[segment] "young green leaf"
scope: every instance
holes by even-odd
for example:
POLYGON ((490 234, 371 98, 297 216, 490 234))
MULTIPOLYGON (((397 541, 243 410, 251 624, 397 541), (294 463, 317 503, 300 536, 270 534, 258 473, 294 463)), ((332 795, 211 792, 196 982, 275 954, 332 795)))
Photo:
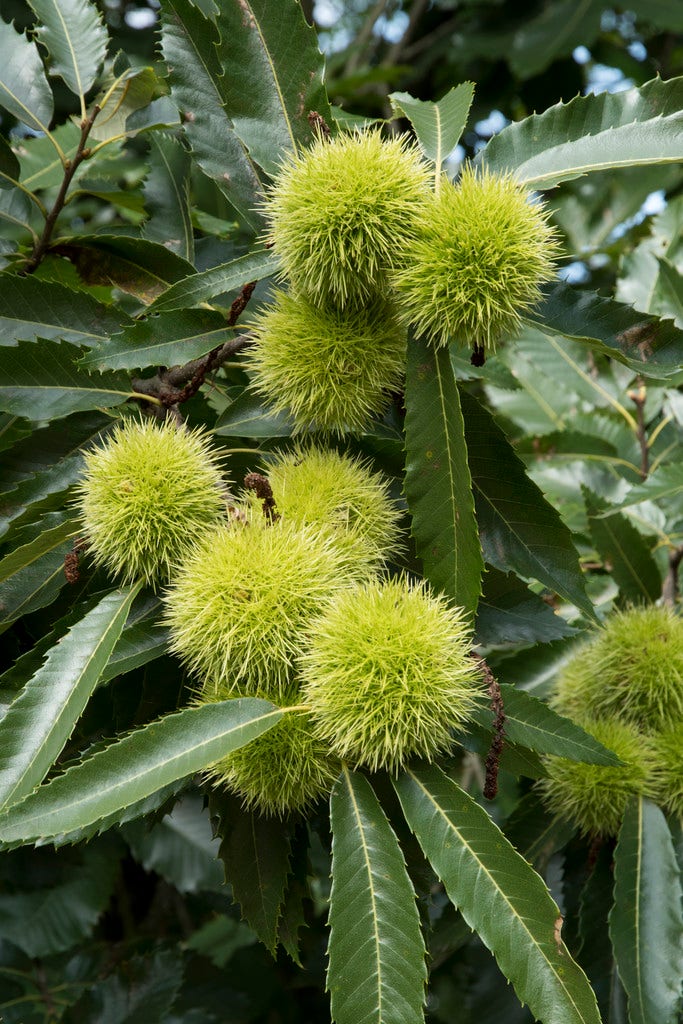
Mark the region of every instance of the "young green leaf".
POLYGON ((91 756, 40 788, 0 817, 0 842, 30 841, 42 838, 55 839, 66 833, 87 828, 118 813, 180 779, 199 771, 260 735, 278 722, 283 713, 267 702, 256 698, 238 698, 217 703, 188 708, 168 715, 126 736, 91 756))
POLYGON ((162 9, 162 51, 168 67, 172 96, 182 113, 184 131, 199 166, 218 186, 248 225, 255 229, 260 228, 261 220, 254 209, 260 190, 260 184, 254 164, 244 148, 225 109, 227 77, 215 51, 221 41, 215 24, 188 0, 167 0, 162 9))
POLYGON ((280 0, 275 7, 270 0, 240 0, 240 2, 218 4, 217 24, 221 38, 217 50, 219 63, 225 74, 222 84, 226 110, 237 134, 253 159, 271 176, 277 175, 283 154, 288 150, 309 145, 314 138, 314 132, 308 121, 309 112, 315 111, 332 127, 332 117, 323 83, 323 60, 313 28, 306 23, 298 0, 280 0))
POLYGON ((270 250, 255 251, 201 273, 194 274, 174 284, 159 296, 148 308, 148 313, 179 309, 198 306, 226 293, 235 292, 248 282, 272 276, 279 268, 279 258, 270 250))
POLYGON ((79 350, 70 345, 39 341, 35 343, 20 342, 16 347, 0 348, 0 409, 35 420, 57 419, 79 411, 117 406, 131 397, 132 389, 128 377, 111 372, 90 375, 78 366, 79 350))
POLYGON ((332 1016, 335 1024, 356 1024, 361 1020, 378 1024, 420 1024, 424 1019, 423 1010, 426 980, 425 951, 413 889, 397 839, 368 781, 344 767, 331 795, 332 857, 332 885, 329 916, 330 932, 327 986, 330 992, 332 1016))
POLYGON ((512 124, 493 137, 477 158, 477 162, 496 172, 513 171, 517 180, 533 188, 546 189, 591 171, 683 161, 683 76, 666 81, 656 78, 641 87, 617 93, 603 92, 596 95, 578 96, 566 104, 562 103, 512 124))
POLYGON ((108 37, 99 12, 94 4, 86 0, 29 0, 31 6, 41 23, 36 30, 37 37, 47 50, 50 58, 50 73, 61 77, 70 90, 83 99, 95 80, 106 55, 108 37))
MULTIPOLYGON (((596 764, 613 765, 620 763, 617 757, 578 725, 556 712, 541 700, 512 685, 500 684, 506 718, 505 733, 510 741, 540 753, 550 753, 572 760, 596 764)), ((491 728, 493 717, 492 710, 481 708, 474 719, 486 727, 491 728)))
POLYGON ((661 596, 662 581, 659 569, 643 536, 623 514, 617 511, 605 518, 608 503, 584 486, 582 490, 585 500, 590 534, 598 554, 607 564, 623 598, 632 603, 652 603, 661 596))
POLYGON ((458 143, 465 127, 474 92, 474 85, 470 82, 465 82, 450 89, 439 101, 434 103, 417 99, 404 92, 393 92, 389 97, 394 112, 403 115, 409 120, 415 131, 419 145, 426 157, 435 164, 438 177, 443 163, 458 143))
POLYGON ((53 114, 53 96, 45 75, 43 64, 36 44, 24 35, 16 32, 13 26, 0 19, 0 105, 20 122, 37 131, 47 133, 53 114))
POLYGON ((669 829, 662 811, 649 801, 640 798, 633 800, 626 811, 614 855, 614 904, 609 917, 609 928, 620 977, 627 992, 630 1024, 674 1024, 680 1004, 683 969, 683 921, 681 877, 669 829))
POLYGON ((45 662, 13 702, 0 725, 0 809, 15 804, 39 785, 63 748, 97 684, 100 675, 123 628, 133 600, 141 587, 137 585, 107 595, 48 652, 45 662))
POLYGON ((156 132, 150 136, 150 151, 147 157, 149 168, 143 187, 144 204, 148 216, 142 228, 143 237, 164 244, 190 262, 194 261, 194 242, 190 203, 190 175, 191 161, 186 148, 173 136, 156 132))
POLYGON ((463 391, 461 397, 475 502, 483 549, 487 561, 504 571, 511 569, 523 577, 534 578, 574 604, 594 620, 595 613, 586 593, 577 553, 569 531, 562 521, 556 509, 547 502, 537 485, 530 480, 521 461, 515 453, 504 434, 491 415, 472 395, 463 391))
POLYGON ((423 561, 425 574, 432 584, 469 612, 475 612, 481 588, 482 558, 474 512, 468 456, 458 390, 446 349, 435 350, 413 336, 409 339, 406 390, 406 464, 405 489, 418 553, 423 561))
POLYGON ((508 842, 484 810, 434 765, 407 770, 394 784, 408 822, 438 876, 442 879, 451 901, 492 952, 519 997, 537 1019, 554 1024, 601 1024, 595 997, 583 972, 571 957, 561 938, 562 917, 542 880, 508 842))

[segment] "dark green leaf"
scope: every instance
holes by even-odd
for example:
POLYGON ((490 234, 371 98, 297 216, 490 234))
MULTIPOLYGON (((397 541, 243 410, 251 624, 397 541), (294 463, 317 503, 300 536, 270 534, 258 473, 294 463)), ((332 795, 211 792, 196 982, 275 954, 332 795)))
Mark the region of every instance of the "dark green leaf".
POLYGON ((274 412, 249 390, 245 390, 219 417, 214 430, 214 434, 250 438, 275 437, 287 437, 291 435, 294 428, 292 423, 286 415, 274 412))
POLYGON ((132 321, 125 312, 106 306, 87 293, 68 288, 60 284, 39 280, 32 276, 0 276, 0 345, 8 346, 20 341, 35 341, 39 339, 63 340, 80 346, 95 347, 132 321))
POLYGON ((271 250, 257 251, 191 276, 170 287, 156 299, 148 308, 149 313, 197 306, 223 294, 239 290, 248 282, 265 278, 276 273, 280 265, 277 257, 271 250))
POLYGON ((507 838, 518 851, 540 874, 544 875, 551 857, 566 845, 576 832, 575 827, 565 820, 558 818, 551 819, 538 795, 535 791, 531 791, 522 798, 505 824, 504 830, 507 838))
POLYGON ((287 879, 290 869, 291 836, 288 824, 275 817, 268 817, 242 808, 235 798, 223 798, 218 805, 215 797, 212 803, 212 813, 220 813, 219 833, 222 838, 219 854, 223 862, 226 880, 231 886, 235 900, 240 904, 242 917, 254 930, 268 950, 274 955, 278 940, 278 928, 283 908, 287 879))
POLYGON ((67 257, 76 267, 81 277, 87 284, 115 286, 134 295, 145 303, 149 303, 171 284, 182 279, 194 271, 192 265, 164 246, 150 240, 121 235, 105 235, 101 234, 61 239, 54 251, 67 257))
POLYGON ((102 684, 116 677, 148 663, 168 652, 168 632, 155 622, 146 621, 125 627, 100 678, 102 684))
POLYGON ((562 917, 541 878, 513 848, 484 810, 436 767, 430 766, 407 771, 394 782, 407 820, 455 906, 493 954, 506 977, 511 981, 520 1000, 528 1005, 535 1018, 557 1024, 601 1024, 595 999, 584 974, 572 959, 561 937, 562 917))
POLYGON ((0 809, 15 804, 40 784, 63 748, 97 684, 100 675, 123 628, 132 603, 141 586, 137 585, 108 594, 49 651, 43 664, 12 704, 0 725, 0 809))
POLYGON ((111 816, 150 796, 160 789, 203 769, 263 733, 281 718, 282 712, 265 701, 253 698, 240 698, 212 704, 188 708, 164 717, 128 735, 52 780, 0 817, 0 841, 9 842, 58 837, 62 834, 85 828, 111 816))
POLYGON ((18 486, 7 493, 0 496, 0 536, 4 535, 15 521, 20 518, 30 509, 32 519, 41 514, 63 505, 66 493, 82 474, 82 459, 78 454, 61 461, 54 466, 22 481, 18 486))
POLYGON ((649 801, 638 797, 627 807, 614 856, 615 869, 614 904, 609 919, 609 928, 620 977, 628 995, 629 1017, 631 1024, 674 1024, 680 1002, 683 973, 683 920, 681 878, 670 831, 661 810, 649 801))
POLYGON ((586 342, 598 351, 617 359, 645 375, 665 375, 678 369, 683 359, 683 331, 677 328, 673 322, 639 312, 624 304, 588 291, 578 290, 560 282, 545 289, 544 301, 526 318, 542 331, 586 342))
POLYGON ((666 81, 656 78, 639 88, 616 93, 604 92, 576 97, 566 104, 561 103, 510 125, 492 138, 477 160, 496 172, 512 171, 519 181, 533 188, 548 189, 562 182, 595 170, 682 161, 683 157, 683 77, 666 81))
POLYGON ((298 0, 280 0, 275 7, 270 0, 242 0, 218 5, 217 24, 219 31, 218 59, 224 74, 222 91, 227 112, 237 134, 253 159, 272 177, 277 174, 284 152, 311 144, 315 134, 308 122, 308 114, 314 110, 331 126, 332 117, 323 83, 323 59, 319 50, 314 29, 306 23, 298 0))
POLYGON ((260 183, 252 161, 235 133, 233 124, 225 110, 227 81, 235 68, 226 76, 216 53, 216 47, 220 42, 217 27, 189 0, 167 0, 162 9, 162 50, 168 69, 173 98, 180 109, 185 133, 200 167, 218 186, 245 221, 255 229, 260 228, 261 220, 254 208, 260 193, 260 183))
POLYGON ((184 967, 181 952, 178 948, 148 949, 143 956, 127 956, 112 973, 90 980, 84 994, 62 1019, 65 1024, 146 1024, 171 1021, 171 1010, 182 984, 184 967))
POLYGON ((502 647, 552 641, 577 632, 574 628, 553 612, 552 608, 512 573, 504 573, 489 567, 484 576, 483 594, 478 604, 475 628, 475 637, 478 644, 487 647, 502 647))
POLYGON ((433 585, 470 613, 475 612, 481 588, 482 558, 474 512, 468 456, 458 391, 446 348, 435 351, 418 338, 409 338, 405 403, 406 461, 405 491, 412 520, 411 530, 416 542, 417 553, 422 558, 425 574, 433 585))
MULTIPOLYGON (((572 760, 595 764, 614 765, 619 763, 618 758, 582 728, 553 710, 537 698, 509 684, 501 684, 500 688, 505 712, 505 734, 512 742, 540 753, 553 754, 572 760)), ((476 712, 475 720, 487 728, 492 728, 493 711, 481 708, 476 712)))
MULTIPOLYGON (((244 923, 226 915, 212 919, 195 931, 187 942, 188 948, 195 951, 208 958, 217 968, 224 968, 228 962, 238 950, 255 944, 257 940, 255 933, 244 923)), ((212 1014, 210 1021, 214 1024, 216 1019, 212 1014)), ((181 1022, 174 1016, 173 1021, 181 1022)), ((185 1015, 181 1024, 185 1024, 185 1015)))
MULTIPOLYGON (((87 939, 110 900, 119 868, 120 843, 102 842, 82 847, 64 880, 54 877, 54 869, 58 867, 58 862, 53 862, 53 871, 50 876, 51 885, 39 885, 25 891, 4 892, 0 897, 0 930, 4 940, 16 945, 32 958, 46 957, 66 950, 87 939)), ((26 854, 16 853, 17 858, 26 854)))
POLYGON ((620 510, 631 507, 645 501, 661 501, 662 499, 673 498, 683 490, 683 465, 677 463, 659 465, 642 483, 632 487, 624 499, 615 506, 606 509, 601 518, 610 518, 616 509, 620 510))
POLYGON ((16 347, 0 348, 0 409, 34 420, 56 419, 80 411, 120 405, 132 396, 132 388, 126 375, 110 372, 89 374, 80 368, 78 362, 80 351, 67 344, 58 345, 41 341, 36 343, 20 342, 16 347))
POLYGON ((361 1020, 378 1024, 399 1021, 403 1024, 418 1024, 422 1021, 426 982, 425 951, 413 889, 397 839, 368 781, 344 767, 331 795, 332 856, 332 885, 329 916, 330 933, 327 987, 330 992, 332 1017, 336 1024, 356 1024, 361 1020))
POLYGON ((683 327, 683 275, 668 259, 660 257, 658 261, 659 267, 659 277, 658 282, 661 300, 660 305, 660 315, 670 315, 674 317, 679 327, 683 327))
POLYGON ((217 843, 213 840, 208 817, 203 813, 202 800, 198 795, 187 794, 176 804, 171 813, 150 828, 147 822, 140 820, 126 824, 121 831, 135 858, 148 871, 154 871, 181 892, 195 892, 207 889, 220 889, 223 883, 223 872, 217 857, 217 843))
POLYGON ((583 491, 585 499, 591 537, 599 556, 609 568, 623 598, 630 602, 650 603, 656 601, 661 595, 662 582, 659 569, 644 538, 622 513, 616 511, 607 517, 603 516, 608 504, 584 486, 583 491))
POLYGON ((0 562, 0 633, 18 618, 50 603, 65 584, 64 557, 73 548, 73 539, 81 528, 77 520, 69 519, 59 513, 50 514, 20 533, 17 547, 0 562))
POLYGON ((47 132, 53 113, 53 99, 36 43, 31 41, 24 35, 17 33, 13 27, 0 19, 0 105, 16 118, 36 131, 47 132))
POLYGON ((190 208, 189 182, 190 164, 189 154, 180 142, 172 136, 154 132, 150 140, 150 152, 148 156, 149 171, 143 186, 143 197, 148 217, 143 226, 142 231, 145 238, 162 243, 192 264, 194 257, 194 241, 190 208))
POLYGON ((46 48, 50 59, 50 72, 60 76, 72 92, 82 98, 93 84, 106 55, 108 36, 97 8, 87 0, 29 0, 31 7, 42 23, 36 30, 37 37, 46 48))
POLYGON ((18 189, 12 190, 3 189, 0 193, 0 220, 4 220, 11 225, 36 237, 31 221, 32 205, 27 195, 18 189))
POLYGON ((389 95, 389 99, 395 112, 403 115, 409 120, 415 131, 420 147, 427 158, 435 164, 437 176, 440 176, 442 164, 458 143, 465 127, 474 92, 474 85, 468 81, 452 88, 436 103, 416 99, 406 92, 395 92, 389 95))
POLYGON ((534 578, 574 604, 594 620, 595 613, 586 593, 577 553, 569 531, 554 508, 546 501, 536 484, 528 478, 523 464, 511 447, 506 437, 489 412, 470 394, 462 392, 461 396, 473 489, 482 545, 486 560, 503 571, 512 570, 522 577, 534 578))
POLYGON ((551 689, 554 679, 569 658, 575 656, 577 644, 582 642, 583 636, 564 639, 547 644, 539 645, 530 650, 525 650, 516 655, 503 657, 494 666, 494 671, 499 681, 507 681, 537 696, 545 697, 551 689))
POLYGON ((0 189, 11 189, 15 187, 20 175, 20 167, 19 162, 16 156, 5 139, 0 137, 0 189))
POLYGON ((182 365, 235 338, 235 328, 227 326, 225 317, 217 311, 207 310, 178 310, 172 312, 158 313, 140 320, 113 337, 109 343, 89 353, 79 364, 88 369, 124 369, 145 368, 152 365, 171 366, 182 365))
POLYGON ((611 1022, 610 1005, 612 994, 621 987, 617 974, 608 928, 608 918, 613 902, 613 850, 611 844, 604 844, 597 853, 593 870, 581 890, 579 904, 579 935, 580 941, 579 958, 596 993, 598 1004, 605 1020, 611 1022))

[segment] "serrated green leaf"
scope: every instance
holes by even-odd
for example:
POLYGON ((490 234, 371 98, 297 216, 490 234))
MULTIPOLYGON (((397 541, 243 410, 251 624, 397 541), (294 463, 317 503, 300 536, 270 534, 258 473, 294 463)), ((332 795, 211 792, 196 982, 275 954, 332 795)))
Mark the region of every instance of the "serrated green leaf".
POLYGON ((596 1002, 585 975, 571 957, 561 938, 562 917, 542 880, 508 842, 484 810, 434 765, 408 770, 394 782, 407 821, 455 905, 492 953, 519 996, 536 1018, 554 1024, 601 1024, 596 1002))
POLYGON ((116 81, 104 80, 98 102, 103 104, 101 112, 95 121, 89 137, 94 140, 109 143, 125 135, 134 136, 141 127, 133 128, 131 124, 134 115, 145 112, 149 106, 154 96, 159 93, 160 84, 152 67, 135 67, 130 69, 116 81))
POLYGON ((16 31, 12 25, 0 20, 0 105, 21 122, 38 131, 47 133, 53 114, 53 96, 45 75, 43 64, 36 43, 16 31))
POLYGON ((162 9, 162 51, 168 67, 172 96, 181 112, 184 131, 200 167, 218 186, 246 223, 257 231, 263 222, 254 209, 261 190, 260 182, 254 165, 237 136, 225 106, 226 99, 224 71, 215 51, 220 39, 216 25, 188 0, 167 0, 162 9))
POLYGON ((616 510, 626 509, 645 501, 658 501, 675 497, 683 490, 683 465, 677 463, 659 465, 642 483, 633 486, 628 492, 624 500, 602 512, 601 518, 610 518, 616 510))
POLYGON ((546 500, 536 485, 527 476, 523 464, 512 449, 506 437, 489 412, 471 395, 463 391, 461 397, 473 490, 483 550, 486 560, 503 571, 512 570, 522 577, 536 579, 577 606, 591 618, 595 620, 595 613, 586 593, 577 553, 568 528, 563 524, 557 511, 546 500))
POLYGON ((603 517, 608 504, 587 488, 583 488, 591 538, 599 555, 609 567, 610 572, 622 596, 626 601, 638 603, 652 603, 661 596, 662 582, 659 569, 653 557, 649 546, 641 534, 625 516, 616 511, 611 515, 603 517))
POLYGON ((81 360, 80 365, 87 369, 126 369, 145 368, 149 366, 172 366, 184 364, 235 338, 235 328, 227 326, 225 316, 217 311, 207 310, 176 310, 152 315, 136 321, 122 332, 114 335, 108 343, 89 353, 81 360))
POLYGON ((614 904, 609 917, 609 928, 620 977, 627 992, 630 1024, 674 1024, 680 1003, 683 974, 683 919, 681 878, 669 829, 661 810, 648 800, 637 798, 627 807, 614 854, 614 904))
POLYGON ((35 34, 48 51, 50 62, 50 72, 61 77, 70 90, 82 99, 93 84, 106 55, 108 36, 97 7, 88 0, 29 0, 30 5, 42 24, 37 27, 35 34))
POLYGON ((644 312, 658 315, 662 312, 659 288, 660 267, 659 259, 664 258, 678 265, 683 235, 683 196, 668 201, 665 208, 650 221, 650 232, 635 248, 625 254, 622 260, 620 277, 617 282, 616 298, 644 312))
POLYGON ((151 135, 148 159, 149 170, 143 185, 143 197, 147 218, 142 227, 143 237, 162 243, 192 264, 194 257, 194 241, 190 207, 190 160, 188 152, 175 137, 157 132, 151 135))
POLYGON ((0 632, 4 631, 16 619, 50 603, 66 582, 64 571, 64 557, 71 549, 80 527, 78 522, 59 513, 47 515, 19 536, 19 545, 0 561, 0 632), (21 543, 28 533, 27 540, 21 543))
POLYGON ((218 858, 217 842, 213 839, 208 818, 203 811, 203 801, 198 794, 186 794, 175 806, 171 812, 150 828, 148 823, 140 820, 126 824, 121 831, 135 858, 148 871, 154 871, 181 892, 185 893, 211 889, 220 889, 223 884, 223 871, 218 858))
POLYGON ((132 294, 145 303, 149 303, 171 284, 184 278, 195 271, 191 264, 159 243, 145 239, 122 235, 92 235, 62 239, 54 249, 58 254, 66 256, 76 267, 82 279, 88 284, 114 286, 132 294))
MULTIPOLYGON (((208 958, 217 968, 223 968, 238 950, 255 944, 257 940, 255 933, 244 923, 226 915, 221 915, 212 919, 192 933, 186 944, 188 948, 195 951, 208 958)), ((215 1018, 212 1014, 210 1019, 202 1016, 198 1024, 214 1024, 215 1018)), ((184 1013, 182 1023, 192 1024, 193 1018, 184 1013)), ((181 1024, 180 1018, 175 1017, 169 1018, 173 1024, 181 1024)))
POLYGON ((247 389, 236 399, 227 408, 219 417, 213 431, 216 435, 252 438, 275 437, 290 437, 294 430, 293 422, 284 414, 275 413, 252 392, 247 389))
POLYGON ((331 795, 332 858, 332 884, 329 915, 330 930, 327 987, 330 992, 332 1017, 335 1024, 358 1024, 360 1020, 382 1024, 419 1024, 425 1019, 423 1011, 426 979, 425 950, 413 889, 397 839, 369 783, 363 776, 344 767, 331 795))
POLYGON ((132 389, 127 376, 113 372, 89 374, 79 367, 78 360, 82 352, 66 343, 39 342, 19 342, 15 347, 0 348, 0 409, 38 421, 56 419, 81 411, 99 408, 110 408, 121 404, 131 397, 132 389))
POLYGON ((316 111, 331 126, 332 116, 323 82, 323 62, 314 29, 306 22, 298 0, 280 0, 275 7, 270 0, 241 0, 218 5, 217 26, 221 35, 217 50, 223 76, 222 91, 227 112, 237 134, 253 159, 271 176, 277 175, 284 152, 311 144, 315 134, 308 122, 309 112, 316 111))
POLYGON ((20 164, 15 154, 5 139, 0 136, 0 189, 11 189, 15 188, 20 175, 20 164))
POLYGON ((588 291, 578 290, 560 282, 545 289, 542 303, 525 318, 543 332, 585 342, 595 349, 626 364, 646 376, 659 376, 677 371, 683 360, 683 332, 670 320, 661 320, 656 317, 639 312, 624 304, 588 291))
MULTIPOLYGON (((602 765, 619 765, 619 759, 580 726, 557 713, 541 700, 510 684, 501 684, 500 688, 505 712, 505 735, 513 742, 539 753, 554 754, 571 760, 602 765)), ((475 720, 490 730, 493 722, 493 712, 488 708, 477 709, 475 720)))
POLYGON ((683 275, 668 259, 660 257, 658 261, 659 267, 659 281, 660 299, 659 314, 665 316, 670 315, 674 317, 679 327, 683 327, 683 275))
MULTIPOLYGON (((184 980, 184 967, 182 951, 179 947, 146 950, 141 956, 127 956, 124 962, 107 965, 110 973, 89 980, 81 997, 67 1012, 71 1024, 146 1024, 157 1021, 172 1024, 176 1020, 171 1012, 184 980)), ((191 1017, 186 1015, 187 1024, 192 1024, 191 1017)), ((207 1024, 203 1017, 199 1024, 207 1024)))
POLYGON ((477 157, 477 162, 496 172, 512 171, 520 182, 536 189, 548 189, 562 182, 595 170, 682 161, 683 155, 683 76, 665 81, 657 78, 640 87, 616 93, 603 92, 596 95, 578 96, 566 104, 559 103, 540 114, 535 114, 509 126, 493 137, 477 157))
MULTIPOLYGON (((604 1020, 611 1022, 615 1019, 610 1010, 611 999, 621 987, 617 973, 608 928, 608 918, 613 902, 613 850, 610 844, 604 844, 597 852, 594 866, 585 884, 581 889, 578 904, 578 934, 580 941, 579 957, 593 986, 604 1020)), ((627 1019, 623 1016, 622 1021, 627 1024, 627 1019)))
POLYGON ((475 611, 480 593, 483 562, 475 518, 468 455, 458 390, 446 349, 435 350, 413 336, 409 341, 405 399, 406 471, 404 488, 412 521, 411 530, 416 542, 417 553, 422 558, 425 575, 434 586, 471 614, 475 611))
POLYGON ((56 283, 39 280, 32 276, 6 276, 0 276, 0 345, 8 346, 20 341, 35 341, 39 338, 61 340, 88 347, 100 345, 132 320, 123 310, 106 306, 84 291, 77 291, 56 283))
POLYGON ((194 274, 170 287, 148 306, 148 313, 197 306, 225 293, 229 293, 241 289, 246 283, 272 276, 280 267, 279 259, 270 249, 250 253, 229 262, 200 273, 194 274))
POLYGON ((168 632, 155 622, 146 621, 125 627, 100 678, 100 682, 104 683, 118 676, 131 671, 144 665, 168 652, 168 632))
POLYGON ((532 592, 518 577, 511 573, 506 574, 489 567, 484 575, 483 593, 478 605, 475 626, 475 638, 478 645, 497 648, 553 641, 576 632, 574 628, 553 612, 552 608, 538 595, 532 592))
POLYGON ((14 805, 40 784, 63 748, 97 684, 100 675, 123 628, 133 600, 140 588, 140 584, 107 595, 48 652, 45 662, 14 701, 0 725, 0 809, 14 805))
POLYGON ((212 704, 189 708, 170 714, 126 736, 50 781, 0 817, 0 842, 9 842, 51 838, 93 825, 152 795, 158 790, 205 768, 265 732, 279 721, 283 712, 258 698, 238 698, 212 704))
POLYGON ((278 929, 283 907, 287 880, 290 870, 291 838, 289 824, 275 817, 266 817, 259 813, 244 809, 236 798, 216 794, 211 799, 211 813, 219 816, 218 832, 222 839, 219 855, 223 862, 226 880, 231 886, 235 900, 240 904, 242 917, 256 933, 263 944, 274 956, 278 941, 278 929))
POLYGON ((434 103, 417 99, 404 92, 394 92, 388 96, 394 112, 404 115, 409 120, 415 131, 419 145, 426 157, 434 163, 439 174, 443 163, 458 143, 465 127, 474 92, 474 85, 470 82, 465 82, 450 89, 439 101, 434 103))
POLYGON ((1 190, 0 195, 0 220, 4 220, 15 228, 18 228, 35 236, 31 221, 32 207, 28 196, 22 191, 16 190, 1 190))
POLYGON ((16 520, 21 518, 30 508, 31 518, 63 505, 66 493, 77 481, 82 473, 83 462, 81 455, 74 455, 61 461, 54 466, 23 481, 8 493, 0 495, 0 537, 4 536, 16 520))

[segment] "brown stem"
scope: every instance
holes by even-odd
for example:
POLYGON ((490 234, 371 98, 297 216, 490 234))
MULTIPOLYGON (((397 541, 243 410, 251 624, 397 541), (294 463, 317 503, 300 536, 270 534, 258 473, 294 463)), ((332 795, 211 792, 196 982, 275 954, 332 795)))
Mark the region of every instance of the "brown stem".
POLYGON ((669 566, 662 590, 662 603, 670 607, 675 607, 679 590, 678 579, 679 568, 683 557, 683 545, 676 548, 669 553, 669 566))
POLYGON ((280 518, 276 508, 276 504, 270 482, 267 477, 261 474, 252 472, 246 475, 244 479, 244 487, 255 492, 256 496, 262 503, 263 514, 267 520, 271 523, 280 518))
MULTIPOLYGON (((204 382, 208 374, 218 368, 231 357, 247 345, 251 339, 247 333, 231 339, 215 348, 205 356, 182 365, 163 370, 151 378, 134 378, 131 385, 138 394, 147 395, 158 400, 162 404, 158 411, 163 418, 169 413, 180 419, 178 406, 195 395, 204 382)), ((232 304, 227 319, 227 327, 233 327, 250 299, 257 282, 253 281, 244 285, 239 295, 232 304)))
POLYGON ((646 399, 646 387, 640 382, 637 390, 629 390, 628 396, 634 404, 636 408, 637 436, 641 453, 640 475, 643 480, 647 479, 650 468, 648 439, 644 415, 644 410, 646 399))
POLYGON ((491 706, 494 713, 494 732, 490 748, 485 761, 486 777, 483 794, 486 799, 494 799, 498 789, 498 775, 505 736, 504 729, 506 719, 501 691, 498 683, 484 659, 477 655, 473 654, 483 674, 491 700, 491 706))
POLYGON ((89 135, 96 118, 100 111, 100 107, 95 105, 89 115, 81 123, 81 133, 77 148, 73 157, 65 162, 65 172, 55 201, 46 218, 43 232, 34 246, 31 256, 22 271, 24 275, 33 273, 41 263, 46 253, 58 218, 64 206, 68 191, 76 171, 82 162, 89 157, 90 153, 86 146, 89 135))

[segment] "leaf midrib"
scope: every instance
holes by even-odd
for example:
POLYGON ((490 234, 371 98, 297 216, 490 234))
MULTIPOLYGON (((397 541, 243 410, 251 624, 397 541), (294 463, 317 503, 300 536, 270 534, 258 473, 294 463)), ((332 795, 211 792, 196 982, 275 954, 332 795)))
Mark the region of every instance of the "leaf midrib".
POLYGON ((507 905, 512 918, 518 921, 545 962, 550 968, 554 976, 565 993, 569 1001, 576 1011, 579 1020, 586 1020, 575 1000, 551 961, 546 957, 542 948, 526 924, 525 920, 518 913, 496 880, 491 874, 476 853, 458 830, 442 808, 434 799, 430 792, 410 770, 406 769, 407 773, 428 799, 436 811, 443 819, 448 827, 458 838, 461 843, 469 852, 478 865, 480 870, 487 876, 499 895, 507 905))

